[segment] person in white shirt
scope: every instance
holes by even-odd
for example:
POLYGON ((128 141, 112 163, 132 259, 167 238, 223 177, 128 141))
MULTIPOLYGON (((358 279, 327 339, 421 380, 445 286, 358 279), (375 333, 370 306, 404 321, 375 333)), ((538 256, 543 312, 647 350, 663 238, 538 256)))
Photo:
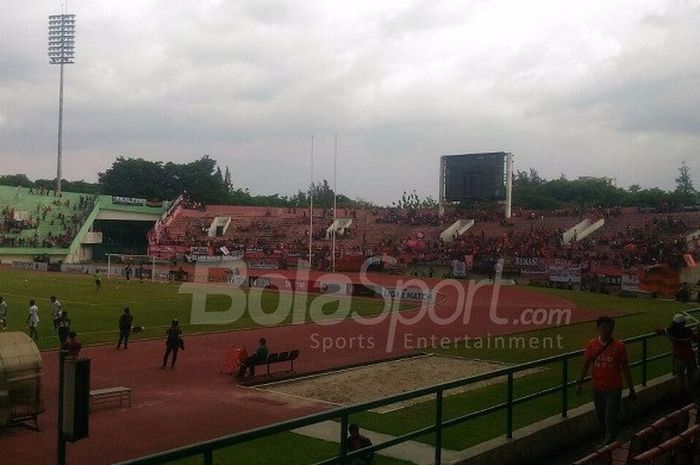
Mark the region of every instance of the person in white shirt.
POLYGON ((7 322, 8 310, 8 306, 3 297, 1 295, 0 297, 0 325, 2 325, 2 330, 6 330, 7 322))
POLYGON ((62 304, 57 299, 55 295, 50 297, 52 317, 53 322, 54 330, 58 330, 58 323, 63 313, 62 304))
POLYGON ((29 301, 29 308, 26 322, 29 327, 29 334, 31 338, 37 341, 39 337, 38 334, 39 314, 39 310, 34 300, 33 299, 29 301))

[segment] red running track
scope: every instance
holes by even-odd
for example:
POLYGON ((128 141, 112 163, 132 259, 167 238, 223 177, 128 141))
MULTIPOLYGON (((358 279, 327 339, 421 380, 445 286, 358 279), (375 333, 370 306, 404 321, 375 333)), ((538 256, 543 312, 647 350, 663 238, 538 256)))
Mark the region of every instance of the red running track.
MULTIPOLYGON (((465 325, 461 317, 454 323, 444 326, 435 324, 428 316, 417 318, 419 310, 404 312, 402 318, 419 320, 410 325, 396 324, 393 344, 389 344, 392 324, 391 318, 370 326, 347 320, 328 325, 308 324, 201 335, 186 336, 186 351, 181 352, 175 369, 160 370, 160 364, 164 345, 162 341, 135 341, 127 351, 116 351, 113 346, 95 346, 85 348, 82 355, 92 358, 91 389, 126 385, 132 389, 132 408, 94 411, 90 420, 90 437, 68 446, 69 465, 104 465, 225 435, 324 410, 327 404, 268 394, 238 385, 230 376, 218 375, 225 354, 232 345, 254 347, 259 337, 266 336, 271 352, 300 348, 301 355, 295 368, 299 374, 384 359, 417 352, 415 346, 404 344, 407 333, 413 342, 417 337, 444 336, 448 337, 502 335, 535 328, 515 324, 525 308, 568 308, 572 310, 571 323, 589 321, 600 316, 600 312, 578 309, 569 301, 510 287, 501 288, 497 308, 498 317, 507 317, 508 324, 495 324, 489 316, 492 288, 486 286, 475 293, 470 321, 465 325), (322 337, 347 342, 345 347, 336 346, 326 351, 316 345, 322 337), (352 348, 347 345, 350 340, 356 341, 352 348), (365 346, 357 348, 361 338, 365 346)), ((19 428, 0 430, 0 450, 3 456, 2 464, 12 465, 49 465, 55 463, 57 364, 56 352, 44 352, 44 387, 47 410, 40 418, 41 433, 19 428)), ((444 317, 454 313, 458 296, 455 288, 441 291, 446 299, 435 306, 435 314, 444 317)), ((374 279, 388 285, 401 278, 382 276, 374 279)), ((438 280, 428 280, 433 286, 438 280)))

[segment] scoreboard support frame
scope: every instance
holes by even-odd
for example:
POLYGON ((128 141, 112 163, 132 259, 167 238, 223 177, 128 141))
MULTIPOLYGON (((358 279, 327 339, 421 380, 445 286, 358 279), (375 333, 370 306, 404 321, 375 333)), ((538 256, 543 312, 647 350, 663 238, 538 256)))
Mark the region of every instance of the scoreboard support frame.
POLYGON ((506 178, 506 188, 505 211, 505 218, 509 220, 512 216, 512 198, 513 176, 513 154, 507 151, 506 156, 506 168, 505 172, 506 178))

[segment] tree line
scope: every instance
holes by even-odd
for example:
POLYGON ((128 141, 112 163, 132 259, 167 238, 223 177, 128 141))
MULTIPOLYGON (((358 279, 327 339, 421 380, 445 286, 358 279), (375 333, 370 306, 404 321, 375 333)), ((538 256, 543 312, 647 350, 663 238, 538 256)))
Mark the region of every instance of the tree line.
POLYGON ((689 166, 684 161, 678 169, 678 175, 675 179, 676 189, 668 191, 657 188, 643 188, 636 184, 625 189, 614 185, 609 179, 588 179, 569 180, 562 174, 559 178, 547 180, 539 176, 537 170, 516 171, 513 180, 513 207, 532 209, 558 209, 576 207, 580 208, 628 206, 657 207, 664 204, 675 207, 700 204, 700 196, 693 183, 689 166))
MULTIPOLYGON (((194 161, 185 163, 151 161, 140 158, 118 157, 109 169, 98 174, 98 182, 62 180, 64 191, 164 200, 172 200, 185 191, 194 201, 212 204, 220 204, 300 208, 308 206, 309 192, 313 197, 315 206, 325 208, 333 207, 334 192, 327 180, 311 184, 308 190, 291 195, 256 195, 247 190, 233 186, 231 171, 228 167, 221 168, 215 160, 206 155, 194 161)), ((604 179, 587 179, 569 180, 563 175, 554 179, 543 179, 535 169, 515 172, 513 184, 513 207, 536 210, 548 209, 628 206, 657 207, 664 204, 671 206, 700 204, 700 195, 693 185, 690 167, 684 162, 678 169, 675 189, 668 191, 657 188, 644 188, 634 184, 625 190, 604 179)), ((0 185, 53 189, 56 180, 38 179, 33 181, 23 174, 0 175, 0 185)), ((422 200, 414 191, 410 193, 404 192, 401 198, 390 206, 407 210, 437 207, 437 202, 429 196, 422 200)), ((337 197, 337 205, 341 208, 375 208, 375 204, 359 198, 354 199, 339 193, 337 197)), ((463 203, 462 207, 471 208, 485 204, 463 203)))

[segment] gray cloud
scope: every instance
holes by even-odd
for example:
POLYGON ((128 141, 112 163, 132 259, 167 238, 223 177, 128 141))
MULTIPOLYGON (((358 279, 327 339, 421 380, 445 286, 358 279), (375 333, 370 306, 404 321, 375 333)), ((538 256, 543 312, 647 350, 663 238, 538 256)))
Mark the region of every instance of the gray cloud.
MULTIPOLYGON (((71 178, 93 179, 119 155, 183 161, 207 153, 234 169, 234 182, 253 191, 292 193, 308 183, 309 134, 316 134, 317 177, 332 177, 333 133, 340 134, 340 190, 384 203, 397 199, 406 188, 436 196, 438 159, 440 154, 503 149, 515 152, 517 168, 535 167, 546 176, 608 175, 621 182, 670 187, 681 159, 688 161, 698 177, 700 59, 694 51, 700 38, 700 16, 698 1, 630 0, 623 2, 485 1, 338 2, 262 0, 237 2, 168 0, 109 2, 70 1, 71 11, 78 15, 77 61, 66 69, 65 170, 71 178)), ((30 176, 51 177, 54 171, 58 71, 46 58, 46 15, 56 12, 56 2, 8 0, 0 20, 0 151, 4 172, 26 171, 30 176)))

